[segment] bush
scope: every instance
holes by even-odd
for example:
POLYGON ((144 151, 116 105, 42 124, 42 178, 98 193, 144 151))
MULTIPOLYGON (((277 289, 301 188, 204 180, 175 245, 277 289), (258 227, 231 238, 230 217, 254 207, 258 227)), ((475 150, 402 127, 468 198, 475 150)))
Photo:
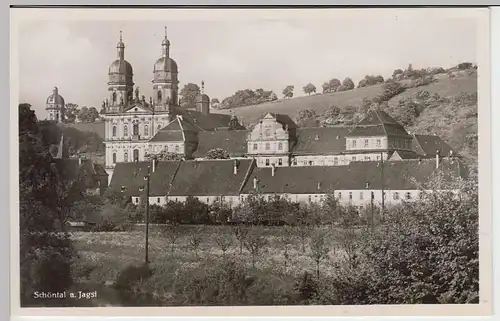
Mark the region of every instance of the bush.
POLYGON ((151 277, 154 271, 147 264, 143 264, 138 266, 134 265, 130 265, 124 268, 118 275, 113 286, 116 290, 120 299, 124 305, 139 305, 143 301, 150 301, 151 298, 140 298, 137 294, 138 291, 136 290, 137 286, 141 284, 141 282, 151 277))
MULTIPOLYGON (((479 302, 479 275, 478 204, 477 181, 455 182, 453 186, 461 190, 460 197, 456 197, 452 194, 438 192, 433 189, 444 182, 437 179, 432 187, 425 187, 435 191, 429 194, 424 193, 423 199, 412 202, 406 202, 401 205, 386 210, 386 218, 383 224, 371 229, 362 230, 354 266, 341 261, 334 276, 322 283, 323 289, 319 291, 320 302, 332 304, 382 304, 451 303, 458 304, 479 302)), ((347 248, 340 243, 343 250, 347 248)))
POLYGON ((374 101, 378 103, 384 102, 388 102, 390 99, 399 94, 405 91, 405 87, 400 84, 400 83, 393 80, 389 80, 383 85, 383 89, 382 93, 378 95, 374 101))

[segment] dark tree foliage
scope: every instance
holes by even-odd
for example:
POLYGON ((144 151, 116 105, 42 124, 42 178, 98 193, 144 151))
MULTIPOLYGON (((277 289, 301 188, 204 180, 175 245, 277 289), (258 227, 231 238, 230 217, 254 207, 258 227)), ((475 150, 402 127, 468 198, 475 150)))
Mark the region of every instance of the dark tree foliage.
POLYGON ((65 305, 60 300, 42 300, 34 298, 34 292, 61 292, 72 286, 71 265, 75 257, 75 253, 64 227, 64 185, 43 142, 42 134, 38 126, 36 115, 29 104, 20 104, 19 109, 19 150, 20 154, 19 163, 20 193, 20 246, 21 306, 50 305, 65 305))
POLYGON ((232 96, 224 98, 220 104, 217 108, 224 109, 239 107, 244 106, 255 105, 277 100, 277 95, 272 91, 268 91, 261 88, 255 90, 249 89, 239 90, 235 92, 232 96))
POLYGON ((196 106, 196 99, 198 95, 199 95, 201 91, 198 85, 193 83, 188 83, 181 89, 180 94, 181 98, 180 99, 180 106, 186 108, 195 108, 196 106))

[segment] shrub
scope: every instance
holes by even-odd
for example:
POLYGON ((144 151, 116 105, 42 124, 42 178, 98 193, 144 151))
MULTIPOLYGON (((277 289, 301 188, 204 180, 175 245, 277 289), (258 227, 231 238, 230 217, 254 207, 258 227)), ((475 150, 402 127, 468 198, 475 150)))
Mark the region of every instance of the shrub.
POLYGON ((152 276, 154 271, 151 269, 149 265, 143 264, 138 266, 134 265, 130 265, 124 268, 118 275, 113 286, 116 290, 119 298, 123 304, 128 305, 133 305, 137 304, 138 298, 137 294, 135 293, 134 288, 144 280, 148 279, 152 276))

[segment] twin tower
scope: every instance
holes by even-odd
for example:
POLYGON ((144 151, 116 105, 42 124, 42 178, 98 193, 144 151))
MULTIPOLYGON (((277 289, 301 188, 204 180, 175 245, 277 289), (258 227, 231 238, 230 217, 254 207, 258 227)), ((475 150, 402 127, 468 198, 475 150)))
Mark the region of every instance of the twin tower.
MULTIPOLYGON (((130 63, 125 60, 125 45, 122 39, 122 34, 120 30, 120 40, 117 45, 117 59, 109 66, 108 96, 103 103, 106 113, 120 113, 126 111, 138 100, 145 102, 145 97, 140 97, 137 89, 134 95, 133 69, 130 63)), ((153 96, 148 103, 154 108, 154 110, 160 112, 168 112, 171 106, 178 106, 178 69, 177 64, 170 56, 170 42, 167 37, 167 29, 165 26, 165 37, 162 43, 162 56, 154 63, 153 78, 153 96)))

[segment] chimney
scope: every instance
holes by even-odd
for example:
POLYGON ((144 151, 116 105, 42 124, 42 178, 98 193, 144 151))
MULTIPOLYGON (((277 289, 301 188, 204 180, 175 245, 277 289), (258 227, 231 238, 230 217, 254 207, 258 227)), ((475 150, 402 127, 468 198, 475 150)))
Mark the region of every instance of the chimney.
POLYGON ((436 169, 440 168, 439 167, 439 165, 440 159, 439 150, 437 150, 436 153, 436 169))
POLYGON ((156 157, 153 157, 152 160, 152 172, 154 173, 156 168, 156 164, 157 160, 156 157))
POLYGON ((237 160, 234 160, 233 173, 235 176, 238 172, 238 167, 237 160))
POLYGON ((256 189, 257 189, 257 183, 258 181, 256 177, 254 177, 253 182, 253 188, 256 189))
POLYGON ((317 189, 320 190, 321 188, 321 182, 318 182, 317 185, 317 189))
POLYGON ((78 166, 80 167, 82 164, 82 157, 80 154, 78 157, 78 166))
POLYGON ((275 172, 276 168, 275 169, 275 165, 273 162, 272 167, 272 176, 274 177, 275 176, 275 172))

